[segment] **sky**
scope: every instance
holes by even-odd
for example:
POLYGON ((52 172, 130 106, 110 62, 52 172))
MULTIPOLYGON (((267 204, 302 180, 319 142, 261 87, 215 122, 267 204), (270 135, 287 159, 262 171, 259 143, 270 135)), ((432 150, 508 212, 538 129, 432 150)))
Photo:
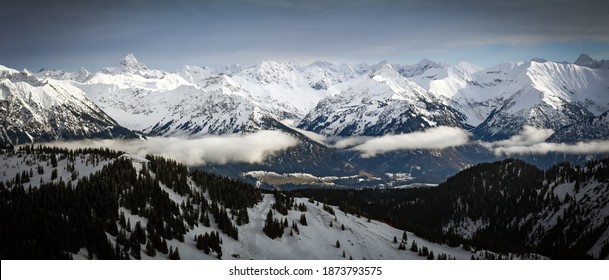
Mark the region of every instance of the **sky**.
POLYGON ((490 66, 509 61, 522 61, 540 57, 555 61, 573 61, 582 53, 587 53, 596 59, 609 58, 609 0, 488 0, 484 1, 420 0, 307 0, 257 0, 169 1, 151 0, 105 1, 61 0, 0 0, 0 66, 36 71, 42 68, 72 71, 82 66, 90 70, 116 65, 126 54, 131 53, 151 68, 173 71, 185 65, 209 66, 217 69, 229 64, 254 65, 264 60, 293 61, 304 65, 320 59, 336 63, 376 63, 383 60, 401 64, 414 64, 425 58, 450 64, 466 61, 483 66, 490 66))

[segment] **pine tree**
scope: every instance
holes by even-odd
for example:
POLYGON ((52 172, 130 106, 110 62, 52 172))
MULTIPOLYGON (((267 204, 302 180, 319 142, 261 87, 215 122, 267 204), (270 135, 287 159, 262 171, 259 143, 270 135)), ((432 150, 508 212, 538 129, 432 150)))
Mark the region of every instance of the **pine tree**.
POLYGON ((161 243, 160 250, 163 254, 168 254, 168 245, 166 241, 167 240, 163 238, 161 243))
POLYGON ((139 243, 138 242, 134 242, 136 243, 132 244, 131 251, 131 255, 136 259, 141 259, 141 247, 139 243))
POLYGON ((122 211, 120 211, 119 216, 119 224, 123 229, 126 228, 126 222, 125 213, 122 211))
POLYGON ((343 249, 342 256, 344 258, 346 258, 346 254, 344 250, 343 249))
POLYGON ((418 247, 416 242, 414 239, 413 242, 412 242, 410 250, 413 252, 417 252, 418 251, 418 247))
POLYGON ((146 235, 144 230, 141 226, 141 224, 139 220, 138 222, 136 222, 135 228, 132 234, 135 235, 140 244, 145 244, 146 242, 146 235))
POLYGON ((299 229, 296 223, 295 222, 294 220, 292 224, 292 228, 298 235, 299 233, 299 229))
POLYGON ((344 231, 345 229, 345 228, 344 224, 341 224, 341 230, 344 231))
POLYGON ((340 248, 340 244, 339 240, 337 240, 335 246, 337 247, 335 248, 340 248))
POLYGON ((170 256, 170 259, 175 260, 180 260, 180 258, 179 249, 176 247, 173 253, 173 256, 170 256))
POLYGON ((145 246, 146 252, 146 254, 151 257, 157 256, 156 255, 156 250, 153 245, 151 241, 149 239, 145 246))
POLYGON ((57 159, 55 155, 56 154, 51 154, 51 164, 53 168, 56 168, 57 166, 57 159))
POLYGON ((300 222, 303 226, 307 226, 307 223, 306 216, 303 212, 303 214, 301 214, 300 218, 300 222))
POLYGON ((397 243, 397 238, 395 235, 393 238, 393 243, 397 243))

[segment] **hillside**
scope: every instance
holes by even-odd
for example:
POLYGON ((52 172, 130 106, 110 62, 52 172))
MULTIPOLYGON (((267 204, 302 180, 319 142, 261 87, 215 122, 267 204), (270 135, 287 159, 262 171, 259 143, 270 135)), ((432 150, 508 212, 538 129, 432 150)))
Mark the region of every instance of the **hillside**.
POLYGON ((5 230, 0 232, 0 258, 5 259, 62 259, 66 258, 121 259, 328 259, 412 259, 439 258, 469 259, 475 253, 431 242, 378 221, 345 213, 336 207, 306 198, 290 197, 282 193, 265 193, 250 185, 202 171, 190 171, 183 165, 157 157, 140 158, 107 150, 90 149, 80 150, 25 146, 16 151, 2 149, 1 164, 5 170, 0 181, 0 220, 5 230), (422 251, 399 250, 413 247, 412 243, 422 251))

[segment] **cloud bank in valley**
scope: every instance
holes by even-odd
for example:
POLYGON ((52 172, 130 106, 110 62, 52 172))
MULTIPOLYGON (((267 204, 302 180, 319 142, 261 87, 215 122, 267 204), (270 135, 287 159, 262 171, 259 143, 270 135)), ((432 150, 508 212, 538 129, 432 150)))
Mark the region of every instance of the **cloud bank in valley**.
MULTIPOLYGON (((463 129, 452 127, 441 126, 428 129, 424 131, 398 135, 388 135, 369 139, 365 139, 363 143, 359 144, 350 149, 360 152, 362 157, 373 157, 381 153, 399 150, 408 150, 425 149, 429 150, 438 149, 443 149, 463 145, 469 143, 469 134, 463 129)), ((358 141, 361 139, 355 139, 354 141, 358 141)))
POLYGON ((569 154, 588 154, 609 153, 609 140, 599 140, 601 141, 579 142, 574 144, 556 143, 546 143, 546 142, 529 145, 525 145, 501 147, 495 148, 494 152, 496 156, 504 155, 509 156, 527 154, 547 154, 553 152, 569 154))
POLYGON ((609 140, 600 140, 585 142, 578 142, 573 144, 557 143, 548 143, 544 141, 555 132, 550 129, 537 128, 530 126, 524 126, 520 133, 511 137, 510 139, 499 141, 489 143, 485 142, 481 144, 489 149, 497 156, 508 156, 528 154, 540 154, 542 155, 550 153, 581 154, 586 154, 609 153, 609 140))
POLYGON ((232 135, 212 136, 196 139, 191 139, 156 137, 145 140, 90 140, 48 143, 54 146, 70 148, 95 147, 103 147, 121 151, 140 156, 152 154, 170 158, 187 165, 192 166, 210 164, 221 164, 242 162, 247 163, 258 163, 263 161, 266 157, 275 153, 297 145, 298 140, 288 134, 277 131, 260 131, 256 133, 244 135, 232 135))
MULTIPOLYGON (((390 135, 378 137, 360 136, 340 139, 328 146, 340 149, 348 149, 359 151, 364 158, 373 157, 383 153, 401 150, 437 150, 464 145, 471 143, 468 132, 460 128, 442 126, 428 129, 424 131, 398 135, 390 135)), ((524 126, 520 132, 508 139, 492 142, 477 142, 493 152, 496 157, 532 154, 544 155, 549 153, 580 154, 586 155, 604 153, 609 153, 609 140, 600 140, 581 142, 572 144, 560 143, 548 143, 544 141, 555 132, 551 129, 538 128, 531 126, 524 126)))

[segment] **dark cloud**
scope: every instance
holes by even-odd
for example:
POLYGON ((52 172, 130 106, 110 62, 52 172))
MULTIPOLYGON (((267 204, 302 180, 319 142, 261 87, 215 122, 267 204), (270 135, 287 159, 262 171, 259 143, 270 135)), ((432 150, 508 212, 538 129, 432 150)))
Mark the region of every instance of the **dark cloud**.
MULTIPOLYGON (((304 60, 319 58, 342 61, 412 60, 427 57, 448 58, 461 55, 460 59, 468 59, 468 49, 486 47, 490 63, 505 57, 492 58, 493 46, 509 46, 590 42, 604 47, 609 46, 609 19, 606 15, 609 5, 607 1, 584 0, 580 1, 553 0, 533 1, 518 0, 494 1, 435 1, 359 0, 347 1, 329 0, 309 1, 277 0, 171 1, 149 0, 114 1, 80 1, 74 0, 26 1, 1 1, 0 19, 3 41, 0 47, 0 64, 20 68, 80 66, 98 67, 107 66, 110 58, 114 61, 129 52, 133 52, 149 64, 165 68, 174 68, 186 63, 217 66, 230 63, 254 63, 263 59, 304 60)), ((574 60, 574 49, 569 51, 564 59, 574 60)), ((503 56, 516 56, 516 52, 504 52, 503 56)))

